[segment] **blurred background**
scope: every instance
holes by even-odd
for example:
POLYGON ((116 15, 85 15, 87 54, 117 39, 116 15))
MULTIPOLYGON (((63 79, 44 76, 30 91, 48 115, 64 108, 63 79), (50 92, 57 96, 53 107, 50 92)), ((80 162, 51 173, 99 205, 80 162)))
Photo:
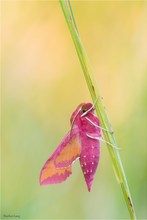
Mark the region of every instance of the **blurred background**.
MULTIPOLYGON (((73 167, 73 174, 65 183, 43 187, 39 186, 39 176, 42 166, 55 149, 70 127, 69 120, 72 113, 80 102, 91 100, 78 58, 61 9, 57 1, 2 1, 2 82, 2 201, 2 215, 17 215, 25 219, 101 219, 110 219, 129 218, 129 216, 120 187, 116 181, 106 144, 101 144, 101 157, 91 194, 87 190, 78 160, 73 167)), ((112 125, 119 145, 122 149, 120 152, 138 218, 143 219, 147 218, 147 103, 147 1, 75 1, 72 4, 79 30, 90 60, 112 125)))

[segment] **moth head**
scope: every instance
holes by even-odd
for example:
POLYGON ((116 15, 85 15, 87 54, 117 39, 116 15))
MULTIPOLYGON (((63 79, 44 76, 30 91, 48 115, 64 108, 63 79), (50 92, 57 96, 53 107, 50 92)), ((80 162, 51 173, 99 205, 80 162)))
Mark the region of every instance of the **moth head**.
POLYGON ((92 104, 90 103, 84 103, 81 107, 81 112, 82 114, 88 112, 86 113, 90 112, 93 112, 94 110, 94 108, 92 104))
POLYGON ((70 119, 71 124, 73 124, 78 116, 81 116, 82 117, 88 113, 93 113, 94 112, 94 108, 92 104, 90 103, 81 103, 72 114, 72 115, 70 119))

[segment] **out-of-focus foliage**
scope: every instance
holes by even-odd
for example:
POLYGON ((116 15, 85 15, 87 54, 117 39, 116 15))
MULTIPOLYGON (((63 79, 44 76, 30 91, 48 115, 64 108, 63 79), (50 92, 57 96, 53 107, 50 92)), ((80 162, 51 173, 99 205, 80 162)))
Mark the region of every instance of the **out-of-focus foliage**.
MULTIPOLYGON (((18 215, 22 218, 35 219, 52 218, 96 218, 125 218, 129 217, 119 186, 116 182, 111 163, 106 147, 102 144, 100 162, 91 194, 87 191, 83 176, 77 160, 73 167, 73 175, 64 183, 57 185, 50 185, 46 187, 39 187, 39 173, 45 161, 55 149, 62 138, 69 129, 69 119, 72 112, 79 103, 85 101, 91 101, 71 37, 58 2, 52 1, 2 1, 2 87, 2 141, 2 215, 18 215)), ((147 218, 146 206, 147 202, 147 137, 146 133, 147 129, 147 18, 147 3, 142 1, 127 2, 103 1, 76 1, 72 3, 80 33, 90 59, 109 115, 115 131, 118 143, 122 149, 121 154, 138 218, 147 218)))

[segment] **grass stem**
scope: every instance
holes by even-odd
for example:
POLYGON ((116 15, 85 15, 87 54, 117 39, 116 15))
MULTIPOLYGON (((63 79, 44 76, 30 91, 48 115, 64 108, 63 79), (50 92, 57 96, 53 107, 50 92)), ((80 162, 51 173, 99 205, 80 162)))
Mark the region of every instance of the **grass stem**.
MULTIPOLYGON (((59 0, 59 2, 63 12, 74 43, 80 62, 83 70, 87 85, 92 98, 93 102, 98 98, 98 100, 95 106, 96 110, 96 112, 100 121, 101 126, 105 129, 111 131, 112 129, 111 125, 106 112, 102 101, 94 74, 88 58, 84 47, 82 43, 75 19, 70 0, 59 0)), ((135 212, 130 192, 125 173, 123 167, 119 152, 117 148, 115 148, 108 144, 108 148, 109 152, 112 162, 113 167, 117 180, 121 187, 125 200, 130 216, 131 219, 136 219, 135 212)), ((106 141, 110 143, 114 146, 118 146, 115 138, 114 133, 106 132, 108 131, 103 130, 103 134, 106 141)))

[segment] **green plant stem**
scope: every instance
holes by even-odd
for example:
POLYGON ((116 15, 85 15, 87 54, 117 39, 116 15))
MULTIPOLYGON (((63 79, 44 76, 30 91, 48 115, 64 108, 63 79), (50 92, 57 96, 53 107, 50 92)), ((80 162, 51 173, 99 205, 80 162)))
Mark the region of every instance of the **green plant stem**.
MULTIPOLYGON (((85 77, 93 102, 98 98, 98 100, 95 106, 96 112, 100 121, 101 126, 106 129, 112 131, 112 128, 110 123, 101 98, 100 99, 100 94, 98 88, 95 77, 93 72, 89 61, 84 47, 81 40, 77 26, 71 4, 69 0, 67 1, 59 0, 59 2, 63 12, 69 29, 76 49, 85 77)), ((135 212, 128 185, 127 181, 123 167, 118 149, 111 147, 108 143, 108 148, 109 152, 112 162, 114 171, 119 184, 120 184, 128 209, 130 216, 131 219, 136 219, 135 212)), ((104 135, 106 141, 110 143, 114 146, 117 146, 117 144, 113 133, 108 133, 110 132, 103 131, 103 135, 104 135)))

